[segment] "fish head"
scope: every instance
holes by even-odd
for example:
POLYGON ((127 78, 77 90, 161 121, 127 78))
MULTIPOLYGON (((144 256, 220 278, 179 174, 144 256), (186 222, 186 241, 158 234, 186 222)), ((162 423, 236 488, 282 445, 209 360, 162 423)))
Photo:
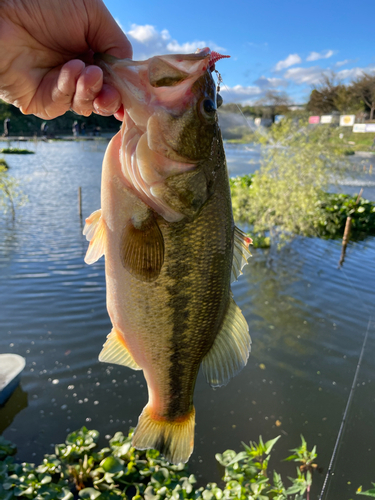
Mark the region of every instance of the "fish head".
MULTIPOLYGON (((166 156, 172 159, 181 159, 195 163, 206 159, 210 154, 212 142, 217 132, 218 127, 216 97, 216 86, 209 65, 210 54, 193 54, 194 59, 182 59, 186 73, 180 76, 182 79, 171 87, 155 87, 153 92, 157 98, 152 119, 149 124, 149 141, 154 150, 158 150, 166 156), (198 58, 198 63, 194 60, 198 58)), ((173 81, 169 75, 173 72, 180 59, 175 56, 168 56, 170 65, 163 68, 167 77, 160 79, 162 83, 173 81)), ((161 61, 155 58, 153 65, 159 65, 161 61)), ((159 86, 160 80, 153 83, 159 86)))
POLYGON ((168 221, 173 222, 181 219, 189 213, 195 214, 206 200, 209 195, 209 176, 204 170, 212 158, 215 141, 219 135, 216 86, 212 73, 217 54, 213 57, 210 49, 206 48, 192 54, 187 54, 155 56, 145 61, 119 60, 110 56, 101 56, 96 60, 105 72, 105 81, 111 84, 120 92, 125 111, 124 121, 122 129, 122 170, 129 185, 139 193, 140 198, 168 221), (186 178, 187 186, 179 178, 176 184, 174 177, 182 175, 186 178))

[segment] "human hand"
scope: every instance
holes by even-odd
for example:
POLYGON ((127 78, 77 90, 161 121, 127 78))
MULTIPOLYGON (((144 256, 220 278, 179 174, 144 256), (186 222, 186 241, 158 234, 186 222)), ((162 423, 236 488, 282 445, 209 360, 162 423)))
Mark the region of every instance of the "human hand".
POLYGON ((93 112, 103 115, 113 115, 119 110, 121 103, 119 93, 111 86, 103 83, 103 71, 97 66, 92 64, 94 52, 106 53, 119 58, 128 58, 132 56, 131 44, 126 37, 101 0, 0 0, 0 98, 15 105, 25 114, 33 114, 44 119, 51 119, 61 115, 70 109, 81 115, 88 116, 93 112))

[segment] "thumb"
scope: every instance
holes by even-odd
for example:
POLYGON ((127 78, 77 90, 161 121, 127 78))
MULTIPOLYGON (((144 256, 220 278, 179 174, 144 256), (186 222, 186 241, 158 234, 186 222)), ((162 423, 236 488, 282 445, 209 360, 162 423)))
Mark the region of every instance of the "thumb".
POLYGON ((120 27, 101 0, 96 2, 96 9, 91 9, 87 11, 88 17, 88 30, 87 41, 91 49, 95 52, 107 53, 120 59, 127 58, 131 58, 133 53, 131 44, 126 36, 120 27))

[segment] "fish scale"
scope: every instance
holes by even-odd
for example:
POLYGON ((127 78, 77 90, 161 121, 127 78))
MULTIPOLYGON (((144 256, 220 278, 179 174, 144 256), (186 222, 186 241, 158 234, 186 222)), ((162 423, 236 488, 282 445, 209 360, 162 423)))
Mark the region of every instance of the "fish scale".
POLYGON ((110 142, 103 161, 101 208, 87 219, 84 231, 90 241, 85 261, 90 264, 105 254, 107 308, 113 326, 98 360, 143 370, 147 383, 149 400, 141 415, 133 437, 133 446, 140 449, 156 448, 172 463, 186 462, 193 450, 195 418, 193 395, 198 372, 201 365, 208 382, 214 387, 224 385, 243 368, 247 361, 250 349, 250 338, 246 321, 233 299, 230 288, 231 279, 237 279, 250 254, 248 248, 251 239, 233 225, 229 182, 223 144, 216 114, 216 91, 210 68, 210 50, 204 49, 195 55, 159 56, 140 62, 103 57, 100 63, 108 81, 119 90, 126 108, 122 129, 110 142))

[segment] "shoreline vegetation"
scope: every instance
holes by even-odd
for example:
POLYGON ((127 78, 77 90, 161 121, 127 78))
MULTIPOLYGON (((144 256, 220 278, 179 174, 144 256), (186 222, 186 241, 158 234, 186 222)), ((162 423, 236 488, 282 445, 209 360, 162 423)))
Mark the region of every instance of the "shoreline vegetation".
POLYGON ((0 153, 3 154, 24 154, 22 155, 29 154, 36 154, 34 153, 36 152, 25 149, 9 147, 10 148, 4 148, 0 149, 0 153))
MULTIPOLYGON (((344 234, 347 217, 352 218, 351 231, 351 240, 360 240, 368 236, 375 236, 375 203, 363 198, 358 199, 358 195, 337 194, 322 191, 316 205, 315 210, 310 213, 309 223, 299 231, 294 232, 294 236, 317 237, 327 239, 342 239, 344 234)), ((254 177, 256 181, 257 173, 248 175, 240 176, 230 179, 234 220, 252 228, 256 222, 256 216, 248 200, 253 196, 252 187, 254 177)), ((271 246, 270 227, 266 227, 254 234, 250 231, 253 241, 253 248, 267 248, 271 246)), ((293 236, 289 234, 289 239, 293 236)), ((282 227, 277 228, 281 231, 282 227)))
POLYGON ((297 235, 310 237, 333 238, 342 238, 347 217, 352 217, 352 235, 356 240, 375 233, 375 204, 370 201, 353 196, 328 192, 333 184, 338 183, 344 175, 350 175, 353 166, 350 162, 349 155, 344 155, 337 129, 329 127, 310 127, 303 118, 297 119, 286 118, 265 131, 257 132, 252 141, 261 145, 260 168, 253 174, 231 179, 232 200, 234 219, 247 225, 253 238, 255 247, 266 247, 276 243, 279 247, 297 235))
MULTIPOLYGON (((221 484, 211 482, 199 488, 195 476, 189 473, 187 464, 171 465, 155 450, 140 451, 131 446, 133 429, 126 435, 117 431, 104 448, 98 449, 99 431, 82 428, 68 435, 64 443, 55 445, 55 454, 45 454, 40 464, 15 461, 16 445, 0 436, 0 499, 5 500, 14 500, 19 497, 38 500, 73 500, 78 499, 119 500, 123 499, 134 500, 191 500, 312 500, 313 476, 324 471, 318 467, 316 447, 309 451, 306 441, 301 434, 301 445, 289 451, 293 453, 283 460, 292 463, 290 469, 294 475, 286 480, 269 465, 273 448, 279 441, 281 435, 264 443, 260 435, 258 442, 242 443, 243 451, 226 450, 223 454, 217 453, 215 457, 219 465, 222 479, 221 484)), ((355 493, 375 498, 375 490, 364 491, 359 487, 355 493)))
MULTIPOLYGON (((73 125, 76 121, 80 135, 84 129, 84 135, 89 136, 97 134, 112 132, 116 132, 120 129, 121 122, 114 117, 104 117, 96 114, 92 114, 88 117, 81 116, 69 111, 62 116, 54 119, 46 121, 32 115, 23 115, 19 109, 1 100, 0 101, 0 126, 2 127, 5 119, 9 118, 10 121, 8 125, 9 128, 8 135, 17 139, 19 137, 42 137, 50 139, 56 136, 68 135, 73 136, 73 125), (47 128, 42 125, 47 123, 47 128)), ((4 131, 1 128, 0 137, 4 131)))
MULTIPOLYGON (((260 436, 259 442, 243 443, 243 450, 239 453, 229 450, 215 456, 221 470, 223 482, 220 486, 212 482, 203 487, 196 487, 197 479, 189 473, 187 464, 172 465, 165 461, 156 450, 138 451, 131 446, 133 430, 126 436, 121 432, 117 432, 110 440, 107 446, 98 451, 97 446, 100 432, 83 427, 67 436, 65 443, 55 445, 55 454, 46 454, 39 465, 15 462, 16 446, 0 436, 0 499, 12 500, 20 497, 39 500, 68 500, 84 498, 103 500, 107 499, 158 500, 167 499, 178 500, 265 499, 286 500, 290 499, 309 500, 314 472, 318 467, 315 461, 317 457, 315 446, 310 452, 302 435, 301 445, 292 451, 291 455, 284 460, 298 464, 296 477, 288 477, 289 486, 285 486, 280 474, 268 470, 272 448, 279 441, 279 436, 265 443, 260 436)), ((295 467, 291 466, 290 471, 296 473, 295 467)))

